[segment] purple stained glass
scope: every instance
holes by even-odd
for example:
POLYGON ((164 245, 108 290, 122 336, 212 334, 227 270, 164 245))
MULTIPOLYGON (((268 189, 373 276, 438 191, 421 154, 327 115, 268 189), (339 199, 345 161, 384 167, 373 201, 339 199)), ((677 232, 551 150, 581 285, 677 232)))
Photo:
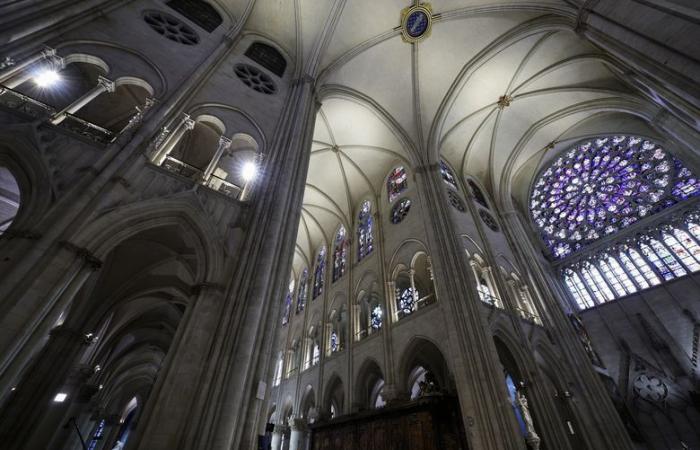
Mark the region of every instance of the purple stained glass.
POLYGON ((681 162, 654 142, 633 136, 600 137, 580 144, 565 153, 542 172, 531 193, 530 208, 533 220, 542 233, 544 241, 555 258, 562 258, 604 236, 612 234, 642 218, 660 211, 685 199, 700 195, 700 182, 681 162))

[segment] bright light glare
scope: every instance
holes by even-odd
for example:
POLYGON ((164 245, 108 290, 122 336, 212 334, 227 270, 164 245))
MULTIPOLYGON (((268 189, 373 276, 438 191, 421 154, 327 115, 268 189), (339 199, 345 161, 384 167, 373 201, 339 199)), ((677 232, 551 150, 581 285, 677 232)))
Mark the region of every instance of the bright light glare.
POLYGON ((53 400, 55 402, 60 403, 65 401, 67 397, 67 394, 65 393, 57 393, 53 400))
POLYGON ((253 162, 247 162, 243 165, 242 172, 242 177, 245 182, 249 182, 255 179, 257 175, 258 169, 257 165, 253 162))
POLYGON ((60 81, 60 77, 58 73, 54 70, 50 69, 44 69, 37 73, 34 77, 34 81, 37 86, 44 88, 50 87, 54 85, 60 81))

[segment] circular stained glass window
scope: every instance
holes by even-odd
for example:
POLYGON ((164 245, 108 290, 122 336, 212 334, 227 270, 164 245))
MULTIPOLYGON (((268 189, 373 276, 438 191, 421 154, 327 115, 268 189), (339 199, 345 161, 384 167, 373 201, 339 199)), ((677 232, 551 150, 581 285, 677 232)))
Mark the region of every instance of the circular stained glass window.
POLYGON ((160 34, 169 39, 176 42, 187 45, 194 45, 199 42, 199 38, 196 32, 187 25, 178 19, 170 15, 160 11, 146 11, 143 17, 145 22, 153 29, 160 34))
POLYGON ((654 142, 633 136, 600 137, 581 143, 563 154, 541 173, 534 186, 530 198, 530 209, 532 217, 554 257, 562 258, 600 238, 614 233, 650 215, 690 197, 700 194, 700 186, 695 176, 678 160, 654 142))
POLYGON ((412 203, 410 199, 404 198, 397 202, 394 206, 391 211, 391 221, 393 224, 397 224, 403 221, 410 209, 412 203))

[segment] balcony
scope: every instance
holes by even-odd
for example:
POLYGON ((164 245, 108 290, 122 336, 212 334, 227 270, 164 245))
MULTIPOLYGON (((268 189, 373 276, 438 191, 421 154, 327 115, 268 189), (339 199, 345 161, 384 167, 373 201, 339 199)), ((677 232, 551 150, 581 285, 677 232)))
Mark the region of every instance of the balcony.
POLYGON ((65 119, 57 125, 51 125, 49 120, 57 111, 50 106, 38 101, 7 87, 0 85, 0 107, 27 119, 42 120, 47 124, 61 130, 65 130, 71 134, 80 136, 98 144, 106 145, 114 141, 117 135, 101 127, 70 114, 65 114, 65 119))
POLYGON ((161 167, 180 176, 190 179, 210 189, 233 199, 239 200, 244 189, 214 174, 211 175, 208 180, 203 180, 204 175, 204 171, 187 163, 175 158, 171 156, 166 156, 161 167))

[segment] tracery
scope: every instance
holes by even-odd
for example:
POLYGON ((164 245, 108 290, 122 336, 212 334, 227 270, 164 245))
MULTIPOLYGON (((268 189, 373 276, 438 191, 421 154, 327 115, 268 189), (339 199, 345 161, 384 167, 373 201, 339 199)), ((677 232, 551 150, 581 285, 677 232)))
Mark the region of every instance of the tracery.
POLYGON ((332 280, 335 282, 344 275, 347 267, 347 249, 348 245, 346 237, 346 232, 345 227, 341 225, 336 234, 333 255, 333 275, 332 280))
POLYGON ((324 285, 324 279, 326 259, 326 248, 324 245, 319 251, 317 257, 314 275, 314 282, 313 286, 312 299, 316 299, 318 297, 323 293, 324 285))
POLYGON ((654 142, 633 136, 616 136, 600 138, 580 143, 558 158, 543 172, 535 184, 530 197, 530 208, 533 219, 538 227, 549 250, 555 258, 563 258, 601 238, 614 233, 642 219, 700 193, 697 179, 680 161, 654 142))

